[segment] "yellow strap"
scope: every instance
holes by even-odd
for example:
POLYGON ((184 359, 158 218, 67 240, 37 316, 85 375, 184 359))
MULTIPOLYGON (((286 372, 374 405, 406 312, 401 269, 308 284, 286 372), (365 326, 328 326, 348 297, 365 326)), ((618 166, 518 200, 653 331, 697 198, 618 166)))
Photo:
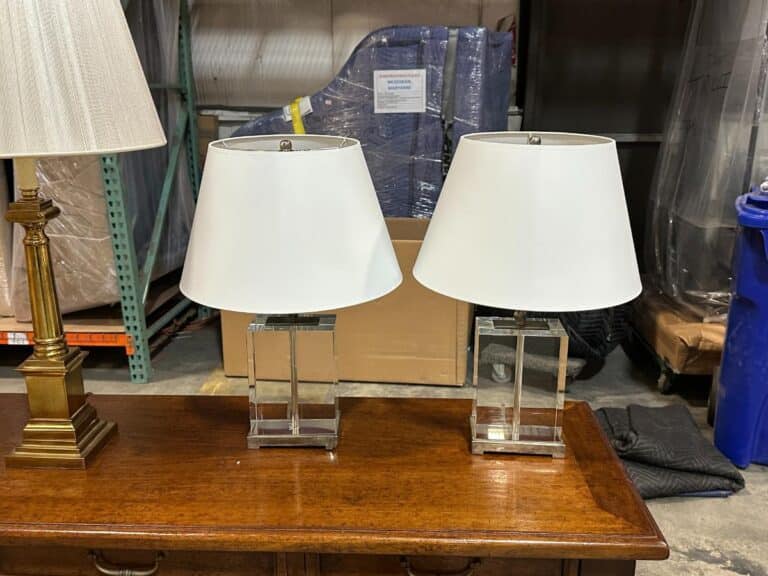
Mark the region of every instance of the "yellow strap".
POLYGON ((294 100, 290 105, 290 109, 293 131, 296 134, 305 134, 305 130, 300 110, 299 104, 302 98, 300 97, 294 100))

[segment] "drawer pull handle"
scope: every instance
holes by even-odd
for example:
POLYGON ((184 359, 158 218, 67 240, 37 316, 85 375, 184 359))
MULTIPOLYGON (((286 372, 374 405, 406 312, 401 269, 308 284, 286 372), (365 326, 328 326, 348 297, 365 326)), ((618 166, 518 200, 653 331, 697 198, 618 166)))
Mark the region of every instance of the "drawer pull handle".
POLYGON ((153 566, 146 568, 128 568, 115 566, 106 561, 101 552, 92 551, 88 554, 92 561, 93 565, 100 574, 104 576, 153 576, 158 572, 160 562, 165 556, 163 552, 158 552, 153 566))
POLYGON ((401 557, 401 565, 408 576, 472 576, 481 563, 481 560, 476 558, 471 560, 466 567, 458 571, 452 572, 435 572, 431 573, 427 572, 421 572, 415 571, 412 567, 409 559, 405 557, 401 557))

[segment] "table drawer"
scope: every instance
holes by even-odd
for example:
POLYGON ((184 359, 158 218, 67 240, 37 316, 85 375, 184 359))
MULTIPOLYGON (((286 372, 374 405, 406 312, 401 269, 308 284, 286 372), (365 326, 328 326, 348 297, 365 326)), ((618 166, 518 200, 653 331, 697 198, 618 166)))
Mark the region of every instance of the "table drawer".
MULTIPOLYGON (((632 576, 635 571, 635 562, 620 560, 580 560, 485 558, 479 559, 452 557, 415 557, 343 555, 306 555, 306 572, 297 572, 309 576, 610 576, 632 576)), ((295 576, 289 570, 286 576, 295 576)))
POLYGON ((370 576, 374 575, 387 576, 468 576, 550 576, 563 576, 563 562, 555 559, 533 560, 488 558, 478 559, 455 557, 414 557, 347 555, 320 555, 319 560, 319 576, 370 576))
MULTIPOLYGON (((221 576, 275 576, 277 563, 275 554, 267 553, 168 551, 162 553, 162 558, 158 559, 158 552, 143 550, 100 550, 96 559, 85 549, 62 547, 0 547, 0 576, 106 576, 96 568, 95 561, 103 568, 109 570, 128 569, 147 576, 157 561, 157 576, 186 576, 190 575, 221 576)), ((130 576, 129 572, 121 576, 130 576)))
POLYGON ((290 553, 169 551, 161 553, 145 550, 101 550, 93 553, 87 549, 63 547, 0 547, 0 576, 312 576, 605 576, 631 576, 634 572, 634 561, 588 561, 549 559, 525 559, 438 557, 410 557, 343 554, 312 554, 290 553))

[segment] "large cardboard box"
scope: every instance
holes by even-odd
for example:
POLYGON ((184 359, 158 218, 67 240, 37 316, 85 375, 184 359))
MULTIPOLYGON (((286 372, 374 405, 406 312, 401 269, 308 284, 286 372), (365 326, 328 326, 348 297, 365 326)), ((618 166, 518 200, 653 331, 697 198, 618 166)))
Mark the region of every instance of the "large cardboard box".
MULTIPOLYGON (((337 371, 339 380, 448 385, 464 385, 467 369, 467 352, 471 327, 471 305, 442 296, 423 287, 412 277, 412 270, 428 224, 427 220, 390 218, 387 223, 403 276, 403 283, 393 292, 378 300, 354 307, 337 310, 336 339, 337 371)), ((227 376, 247 376, 247 327, 253 315, 222 311, 222 326, 224 369, 227 376)), ((286 334, 271 334, 271 344, 262 334, 259 338, 257 361, 260 378, 285 379, 288 368, 286 334)), ((297 341, 300 377, 306 379, 323 378, 313 367, 313 350, 309 337, 303 342, 297 341)))

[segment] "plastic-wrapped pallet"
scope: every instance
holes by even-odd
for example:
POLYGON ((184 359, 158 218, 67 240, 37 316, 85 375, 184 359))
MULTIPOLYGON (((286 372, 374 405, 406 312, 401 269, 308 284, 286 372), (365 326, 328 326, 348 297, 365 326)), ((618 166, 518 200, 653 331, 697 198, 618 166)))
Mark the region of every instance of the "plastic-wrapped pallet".
MULTIPOLYGON (((298 107, 304 129, 309 133, 349 136, 360 139, 384 215, 392 217, 430 217, 442 186, 446 128, 453 125, 453 142, 467 132, 505 129, 509 89, 511 53, 511 34, 489 32, 486 28, 467 27, 452 30, 442 26, 398 26, 377 30, 362 40, 335 78, 320 92, 300 100, 298 107), (377 111, 374 96, 376 71, 409 71, 424 70, 423 99, 422 112, 377 111)), ((257 118, 238 129, 233 136, 295 132, 290 105, 282 109, 257 118)))
MULTIPOLYGON (((39 161, 37 171, 43 197, 51 198, 61 208, 61 215, 48 224, 46 231, 49 236, 61 310, 66 313, 114 303, 119 299, 114 257, 107 217, 99 157, 76 157, 48 158, 39 161)), ((177 82, 177 64, 179 0, 164 0, 160 2, 130 2, 126 15, 148 82, 177 82)), ((125 191, 126 207, 140 267, 147 252, 168 159, 168 147, 120 155, 120 168, 125 191)), ((194 202, 183 149, 153 275, 157 277, 182 266, 194 209, 194 202)), ((22 241, 23 229, 17 225, 14 230, 11 292, 14 314, 18 321, 31 320, 22 241)), ((170 142, 174 129, 176 116, 181 104, 178 95, 161 89, 153 93, 160 118, 170 142)))
POLYGON ((510 96, 510 73, 512 53, 512 36, 508 33, 491 32, 484 28, 465 27, 458 30, 458 40, 456 50, 456 62, 452 140, 455 145, 463 134, 481 131, 499 131, 507 129, 507 114, 510 96))

